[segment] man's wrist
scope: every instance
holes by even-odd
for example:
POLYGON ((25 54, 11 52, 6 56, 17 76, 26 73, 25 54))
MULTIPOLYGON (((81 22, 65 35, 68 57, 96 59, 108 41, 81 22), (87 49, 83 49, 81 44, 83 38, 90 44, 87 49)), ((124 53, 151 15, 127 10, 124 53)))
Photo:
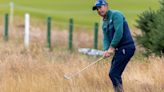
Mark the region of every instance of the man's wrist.
POLYGON ((110 46, 108 50, 107 49, 108 53, 114 53, 115 49, 114 47, 110 46))

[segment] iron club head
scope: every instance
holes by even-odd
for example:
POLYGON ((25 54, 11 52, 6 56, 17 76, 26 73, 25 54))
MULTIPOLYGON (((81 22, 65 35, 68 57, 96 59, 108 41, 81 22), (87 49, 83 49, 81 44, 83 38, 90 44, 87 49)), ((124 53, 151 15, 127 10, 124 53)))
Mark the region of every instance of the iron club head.
POLYGON ((71 78, 71 77, 66 76, 68 75, 64 75, 64 78, 68 80, 72 79, 71 78))

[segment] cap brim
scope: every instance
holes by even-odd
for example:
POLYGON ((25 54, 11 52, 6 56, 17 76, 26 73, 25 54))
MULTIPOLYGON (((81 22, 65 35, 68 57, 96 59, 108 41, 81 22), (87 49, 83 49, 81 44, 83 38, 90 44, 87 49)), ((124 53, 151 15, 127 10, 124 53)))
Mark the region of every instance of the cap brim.
POLYGON ((92 8, 93 12, 95 10, 97 10, 97 6, 93 6, 92 8))

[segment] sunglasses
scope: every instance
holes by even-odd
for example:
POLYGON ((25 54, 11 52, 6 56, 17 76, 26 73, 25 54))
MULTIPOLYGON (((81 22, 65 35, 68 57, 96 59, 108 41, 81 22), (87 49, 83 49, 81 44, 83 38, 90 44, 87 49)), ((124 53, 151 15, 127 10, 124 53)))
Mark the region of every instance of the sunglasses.
POLYGON ((103 6, 97 6, 97 8, 96 6, 97 10, 101 8, 103 6))

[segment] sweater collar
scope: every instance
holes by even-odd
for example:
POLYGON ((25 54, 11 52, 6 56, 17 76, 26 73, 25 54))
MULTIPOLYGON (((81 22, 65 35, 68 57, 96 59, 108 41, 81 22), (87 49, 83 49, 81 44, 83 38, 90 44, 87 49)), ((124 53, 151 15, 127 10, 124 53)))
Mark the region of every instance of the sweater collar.
POLYGON ((110 19, 111 15, 111 10, 109 10, 108 9, 107 14, 103 19, 103 21, 106 21, 110 19))

